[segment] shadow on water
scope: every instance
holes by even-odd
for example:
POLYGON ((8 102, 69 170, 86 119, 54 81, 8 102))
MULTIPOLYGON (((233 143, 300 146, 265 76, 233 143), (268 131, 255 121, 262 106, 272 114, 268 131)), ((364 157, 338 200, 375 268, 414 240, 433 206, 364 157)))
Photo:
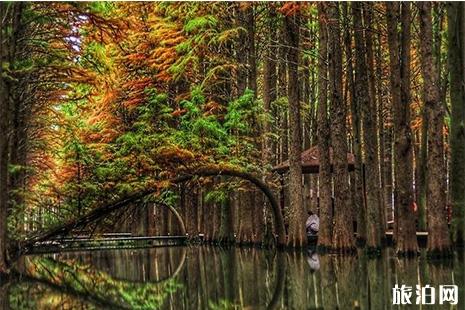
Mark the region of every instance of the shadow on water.
MULTIPOLYGON (((387 249, 379 259, 369 259, 361 253, 357 256, 319 255, 313 252, 278 252, 249 248, 245 249, 196 246, 127 250, 88 251, 24 257, 18 267, 18 274, 11 280, 0 285, 0 309, 93 309, 97 308, 124 309, 398 309, 392 302, 392 289, 396 283, 413 287, 411 302, 415 304, 415 286, 429 284, 437 289, 440 285, 454 284, 459 286, 459 305, 453 308, 448 305, 447 309, 462 309, 464 304, 464 256, 461 252, 453 260, 441 261, 428 261, 423 255, 415 259, 397 259, 387 249)), ((445 309, 438 304, 425 309, 445 309)))

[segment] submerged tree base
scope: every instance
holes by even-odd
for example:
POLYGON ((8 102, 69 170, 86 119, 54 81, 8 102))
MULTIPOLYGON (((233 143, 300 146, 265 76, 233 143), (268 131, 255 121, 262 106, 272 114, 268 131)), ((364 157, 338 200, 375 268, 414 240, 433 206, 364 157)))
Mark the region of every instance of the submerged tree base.
POLYGON ((451 258, 454 256, 454 252, 451 246, 446 248, 442 248, 428 249, 427 252, 427 258, 430 259, 436 259, 451 258))

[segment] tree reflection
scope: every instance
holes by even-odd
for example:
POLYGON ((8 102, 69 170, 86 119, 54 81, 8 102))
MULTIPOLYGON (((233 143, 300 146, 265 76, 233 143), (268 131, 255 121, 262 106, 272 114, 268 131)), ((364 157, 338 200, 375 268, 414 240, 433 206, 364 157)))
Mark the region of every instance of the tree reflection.
MULTIPOLYGON (((15 280, 0 284, 0 309, 46 309, 61 308, 72 309, 117 308, 134 309, 338 309, 398 309, 392 303, 391 291, 396 283, 412 286, 430 284, 438 289, 440 284, 455 284, 462 288, 464 283, 462 258, 457 257, 455 261, 428 261, 425 256, 413 259, 399 259, 387 251, 378 258, 372 259, 360 252, 355 256, 319 255, 314 252, 282 252, 261 250, 252 248, 243 249, 198 246, 179 248, 123 251, 87 252, 56 255, 52 257, 29 257, 24 259, 15 280)), ((459 304, 463 304, 463 291, 460 291, 459 304)), ((415 293, 411 300, 415 303, 415 293)))
POLYGON ((107 273, 97 270, 93 266, 79 263, 75 261, 58 261, 49 257, 32 257, 26 259, 20 275, 24 280, 18 287, 14 295, 21 294, 22 287, 29 293, 32 286, 25 286, 24 282, 31 282, 37 299, 39 308, 53 308, 58 305, 65 304, 73 308, 73 304, 83 301, 96 305, 114 308, 131 309, 159 309, 168 295, 176 291, 181 286, 173 279, 160 283, 135 283, 128 281, 114 279, 107 273), (62 293, 68 294, 64 299, 62 293))

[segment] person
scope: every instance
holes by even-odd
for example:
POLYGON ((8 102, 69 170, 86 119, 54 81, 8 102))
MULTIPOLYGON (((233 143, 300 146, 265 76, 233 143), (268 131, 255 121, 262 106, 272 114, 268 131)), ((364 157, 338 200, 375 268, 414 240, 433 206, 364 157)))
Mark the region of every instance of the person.
POLYGON ((306 221, 306 227, 307 235, 310 236, 314 236, 318 234, 319 228, 319 217, 311 211, 308 212, 309 216, 306 221))

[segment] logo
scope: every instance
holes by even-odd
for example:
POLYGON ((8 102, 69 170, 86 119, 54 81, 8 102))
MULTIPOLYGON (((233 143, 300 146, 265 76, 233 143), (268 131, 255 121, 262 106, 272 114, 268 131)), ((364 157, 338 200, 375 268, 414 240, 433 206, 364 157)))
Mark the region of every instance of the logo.
MULTIPOLYGON (((458 301, 458 285, 439 285, 439 290, 437 295, 436 292, 436 288, 431 286, 428 284, 424 286, 416 285, 415 293, 416 295, 414 300, 416 305, 433 305, 437 302, 441 305, 447 304, 452 305, 457 305, 458 301)), ((392 290, 392 299, 394 305, 405 305, 412 304, 413 300, 413 287, 402 284, 400 287, 397 283, 392 290)))

